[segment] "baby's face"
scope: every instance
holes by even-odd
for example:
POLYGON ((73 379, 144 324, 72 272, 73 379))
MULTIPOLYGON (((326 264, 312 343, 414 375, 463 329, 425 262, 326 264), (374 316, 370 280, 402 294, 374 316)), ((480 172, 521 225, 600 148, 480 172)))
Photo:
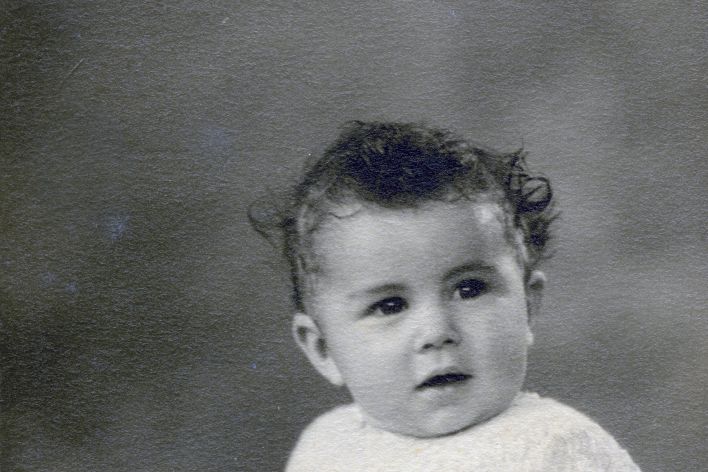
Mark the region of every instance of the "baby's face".
POLYGON ((341 219, 331 218, 317 231, 315 242, 320 259, 319 270, 313 277, 307 315, 300 315, 314 321, 324 340, 324 355, 332 364, 325 375, 336 383, 343 381, 369 422, 381 428, 407 435, 426 437, 448 434, 485 420, 505 410, 520 389, 524 380, 528 347, 532 340, 527 313, 526 289, 515 251, 505 237, 500 208, 493 203, 454 202, 431 203, 419 209, 393 210, 365 207, 341 219))

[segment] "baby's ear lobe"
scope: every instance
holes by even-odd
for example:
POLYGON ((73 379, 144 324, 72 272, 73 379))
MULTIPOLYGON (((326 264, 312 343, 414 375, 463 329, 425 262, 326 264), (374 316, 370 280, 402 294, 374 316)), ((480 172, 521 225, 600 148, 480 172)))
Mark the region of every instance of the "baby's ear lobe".
POLYGON ((297 344, 307 357, 310 362, 317 371, 334 385, 341 386, 344 384, 342 376, 333 359, 329 354, 326 342, 322 332, 313 319, 308 315, 298 312, 293 316, 292 332, 297 344))
POLYGON ((532 323, 540 311, 542 299, 543 291, 547 280, 545 274, 539 270, 533 270, 529 275, 526 285, 526 293, 527 305, 529 320, 532 323))

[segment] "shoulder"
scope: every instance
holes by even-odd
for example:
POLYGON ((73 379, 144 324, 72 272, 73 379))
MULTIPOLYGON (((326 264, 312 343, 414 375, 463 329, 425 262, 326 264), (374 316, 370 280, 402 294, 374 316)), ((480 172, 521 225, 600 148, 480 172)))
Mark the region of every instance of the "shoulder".
POLYGON ((360 411, 355 404, 347 404, 338 406, 324 413, 311 422, 303 432, 300 440, 306 440, 310 438, 317 438, 325 434, 331 440, 331 434, 347 434, 362 429, 364 425, 360 411))
POLYGON ((301 434, 295 447, 291 454, 286 468, 286 472, 293 472, 323 470, 322 467, 333 460, 334 450, 341 454, 346 451, 353 435, 362 428, 361 416, 355 405, 351 404, 337 407, 323 414, 310 423, 301 434))
POLYGON ((519 394, 510 407, 498 418, 503 419, 507 418, 515 422, 522 420, 527 426, 544 431, 588 428, 592 429, 599 428, 597 424, 585 415, 571 407, 551 398, 542 397, 535 393, 525 392, 519 394))
POLYGON ((533 437, 538 447, 530 453, 543 464, 543 470, 554 471, 598 471, 635 472, 639 470, 629 455, 616 441, 612 436, 593 420, 569 406, 552 399, 540 397, 536 394, 524 393, 518 398, 505 414, 516 428, 517 432, 523 432, 525 437, 533 437))

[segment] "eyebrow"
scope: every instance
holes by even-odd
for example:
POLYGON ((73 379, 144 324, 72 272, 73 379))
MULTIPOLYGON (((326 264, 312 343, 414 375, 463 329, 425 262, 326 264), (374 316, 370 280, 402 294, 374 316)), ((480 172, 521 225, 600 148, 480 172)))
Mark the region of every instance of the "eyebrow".
POLYGON ((493 273, 497 271, 497 268, 493 265, 478 261, 471 261, 462 264, 454 268, 447 272, 444 278, 446 280, 452 279, 458 277, 463 274, 473 272, 493 273))
POLYGON ((381 295, 394 292, 399 292, 403 291, 406 287, 402 284, 392 283, 385 283, 387 284, 378 285, 349 294, 348 297, 353 299, 362 296, 362 295, 373 296, 381 295))

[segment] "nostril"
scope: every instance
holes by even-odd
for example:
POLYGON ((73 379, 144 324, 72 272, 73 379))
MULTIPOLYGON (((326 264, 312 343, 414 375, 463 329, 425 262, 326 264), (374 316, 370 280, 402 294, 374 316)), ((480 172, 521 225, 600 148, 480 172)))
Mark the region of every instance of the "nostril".
POLYGON ((458 343, 453 339, 454 338, 448 337, 441 341, 431 342, 425 343, 422 347, 423 350, 426 350, 438 348, 447 345, 453 345, 458 343))

